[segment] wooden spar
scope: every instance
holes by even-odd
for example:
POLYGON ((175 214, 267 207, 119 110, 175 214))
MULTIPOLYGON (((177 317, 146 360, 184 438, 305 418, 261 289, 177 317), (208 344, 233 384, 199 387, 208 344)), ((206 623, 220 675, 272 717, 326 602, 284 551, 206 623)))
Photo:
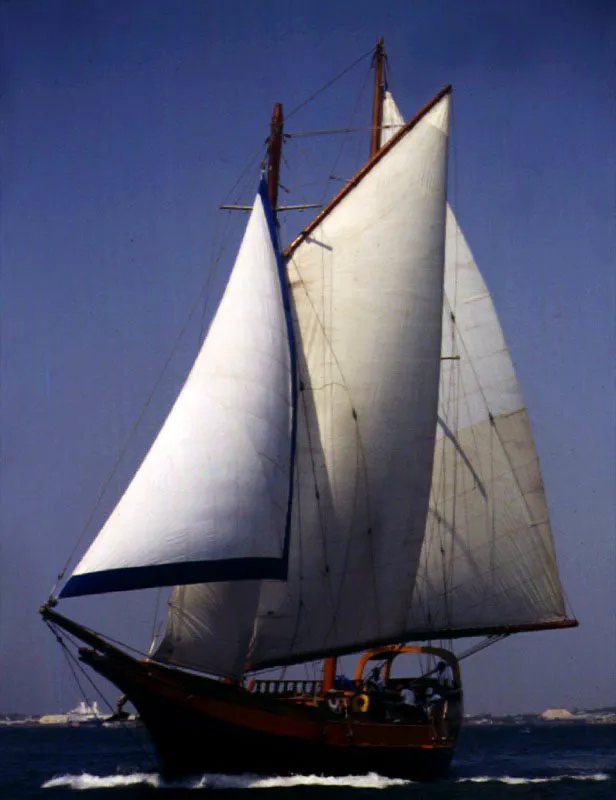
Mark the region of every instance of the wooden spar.
POLYGON ((330 690, 334 689, 337 662, 337 658, 334 656, 324 658, 323 665, 322 695, 324 695, 330 690))
POLYGON ((372 65, 375 71, 373 100, 372 121, 370 152, 369 157, 373 158, 380 148, 382 122, 383 112, 384 86, 384 65, 385 57, 383 37, 379 37, 373 58, 372 65))
POLYGON ((273 212, 276 214, 279 181, 283 126, 284 121, 281 103, 275 103, 272 115, 270 135, 268 142, 268 167, 267 174, 268 198, 273 212))
MULTIPOLYGON (((548 622, 531 623, 519 625, 499 625, 471 628, 442 628, 431 630, 409 630, 400 634, 400 642, 477 637, 503 634, 507 635, 526 632, 552 630, 577 627, 579 623, 576 619, 567 618, 548 622)), ((298 663, 302 663, 332 656, 340 657, 346 655, 355 654, 361 650, 379 647, 398 646, 388 638, 370 640, 345 647, 329 648, 325 650, 311 651, 283 659, 269 660, 265 659, 251 666, 252 670, 260 670, 275 667, 289 666, 298 663)))

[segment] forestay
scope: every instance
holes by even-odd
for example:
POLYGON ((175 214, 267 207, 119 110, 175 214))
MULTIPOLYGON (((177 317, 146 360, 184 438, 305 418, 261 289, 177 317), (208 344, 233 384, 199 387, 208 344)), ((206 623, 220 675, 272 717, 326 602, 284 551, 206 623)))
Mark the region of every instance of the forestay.
POLYGON ((291 327, 285 300, 287 290, 281 274, 267 200, 263 188, 257 197, 229 282, 205 341, 176 402, 140 468, 98 536, 73 573, 61 596, 68 596, 146 587, 233 579, 284 578, 287 568, 285 547, 290 487, 293 403, 291 327))

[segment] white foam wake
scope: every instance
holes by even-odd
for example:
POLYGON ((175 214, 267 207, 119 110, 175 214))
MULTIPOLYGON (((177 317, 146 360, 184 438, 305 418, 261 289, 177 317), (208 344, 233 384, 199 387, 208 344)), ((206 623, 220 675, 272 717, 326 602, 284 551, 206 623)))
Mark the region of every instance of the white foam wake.
POLYGON ((264 777, 246 774, 238 775, 207 774, 197 778, 172 783, 163 781, 158 774, 138 773, 126 775, 96 776, 85 773, 79 775, 66 775, 55 777, 44 784, 42 788, 54 788, 63 787, 80 790, 123 787, 142 784, 152 788, 215 789, 251 789, 288 788, 300 786, 344 787, 366 789, 384 789, 394 786, 408 785, 410 781, 383 777, 375 773, 357 776, 330 777, 317 775, 280 777, 264 777))
POLYGON ((586 775, 575 775, 567 774, 549 777, 541 777, 529 778, 506 776, 482 776, 463 778, 457 780, 458 783, 464 783, 468 782, 475 783, 502 783, 512 785, 524 785, 529 784, 552 783, 563 781, 605 781, 610 779, 609 775, 602 773, 597 773, 586 775))
POLYGON ((79 775, 64 775, 55 777, 44 783, 42 789, 51 788, 68 787, 77 790, 112 788, 123 787, 142 784, 157 788, 160 784, 158 776, 154 774, 140 773, 125 775, 97 776, 86 773, 79 775))

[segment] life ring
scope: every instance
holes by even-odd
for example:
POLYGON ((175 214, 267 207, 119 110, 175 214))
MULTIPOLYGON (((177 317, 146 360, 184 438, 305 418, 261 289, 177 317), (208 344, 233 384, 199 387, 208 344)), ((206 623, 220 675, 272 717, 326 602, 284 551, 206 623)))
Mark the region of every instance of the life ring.
POLYGON ((370 704, 370 699, 367 693, 361 693, 355 695, 352 699, 351 704, 351 708, 354 713, 360 713, 362 714, 367 712, 369 708, 370 704))
POLYGON ((341 714, 343 709, 342 701, 341 697, 334 692, 329 692, 326 696, 327 705, 330 711, 336 714, 341 714))

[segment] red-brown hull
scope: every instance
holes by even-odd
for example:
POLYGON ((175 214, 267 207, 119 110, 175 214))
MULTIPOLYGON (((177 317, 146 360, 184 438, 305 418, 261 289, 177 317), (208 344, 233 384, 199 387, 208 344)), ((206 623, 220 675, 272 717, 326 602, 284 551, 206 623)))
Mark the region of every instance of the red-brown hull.
POLYGON ((139 712, 153 740, 164 776, 171 779, 186 775, 210 773, 251 773, 265 775, 311 774, 341 775, 374 772, 385 776, 419 780, 434 780, 446 776, 453 753, 454 741, 437 742, 433 726, 369 722, 333 718, 324 711, 251 694, 245 690, 216 681, 110 653, 102 655, 90 650, 81 650, 81 658, 126 693, 139 712))

